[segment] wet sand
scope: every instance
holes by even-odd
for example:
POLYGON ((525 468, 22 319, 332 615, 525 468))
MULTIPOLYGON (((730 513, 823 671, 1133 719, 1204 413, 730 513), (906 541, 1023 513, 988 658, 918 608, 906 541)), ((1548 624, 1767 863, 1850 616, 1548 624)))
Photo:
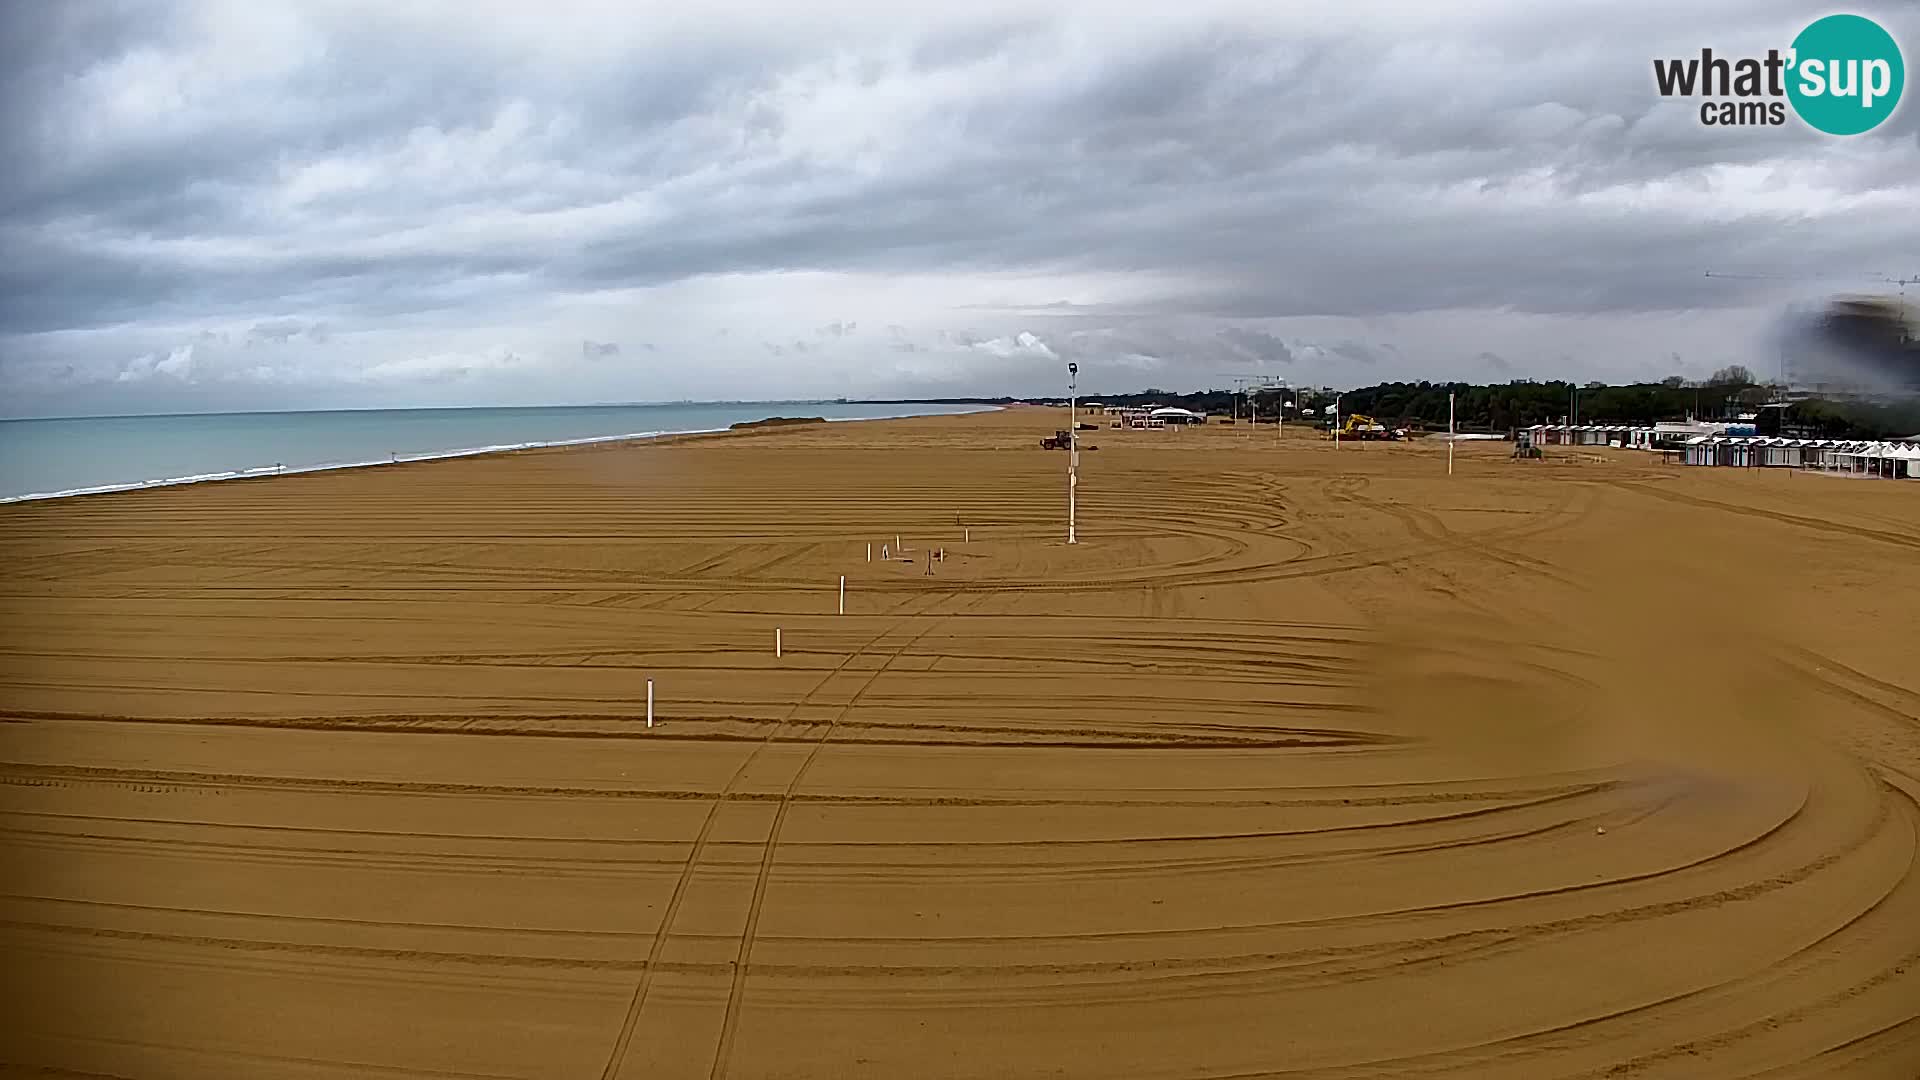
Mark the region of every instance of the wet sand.
POLYGON ((975 416, 800 427, 149 491, 0 508, 0 848, 6 1009, 0 1059, 14 1073, 143 1077, 1912 1077, 1920 1074, 1920 484, 1663 466, 1627 451, 1513 462, 1502 444, 1463 444, 1451 479, 1443 444, 1343 445, 1240 427, 1085 435, 1078 546, 1064 540, 1065 455, 1037 448, 1063 415, 1021 408, 975 416))

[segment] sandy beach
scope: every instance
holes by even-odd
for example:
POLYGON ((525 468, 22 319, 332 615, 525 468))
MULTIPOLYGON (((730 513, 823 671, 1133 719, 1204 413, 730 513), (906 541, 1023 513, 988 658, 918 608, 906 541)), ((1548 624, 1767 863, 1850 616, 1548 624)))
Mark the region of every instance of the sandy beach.
POLYGON ((1065 454, 1038 448, 1065 411, 1022 407, 989 414, 794 427, 133 492, 0 508, 0 845, 6 1009, 0 1061, 16 1075, 139 1077, 1476 1077, 1916 1077, 1920 1063, 1920 484, 1672 466, 1622 450, 1510 461, 1505 443, 1462 443, 1451 479, 1443 443, 1345 445, 1245 426, 1084 433, 1078 545, 1065 546, 1065 454))

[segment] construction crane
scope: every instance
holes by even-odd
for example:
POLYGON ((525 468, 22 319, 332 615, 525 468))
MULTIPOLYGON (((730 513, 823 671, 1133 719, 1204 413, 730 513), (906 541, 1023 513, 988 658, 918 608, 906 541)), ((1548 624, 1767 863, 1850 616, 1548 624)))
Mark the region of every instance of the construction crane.
MULTIPOLYGON (((1236 408, 1234 417, 1237 421, 1237 396, 1244 395, 1249 402, 1250 422, 1257 425, 1257 395, 1262 392, 1271 391, 1284 392, 1291 389, 1286 379, 1272 376, 1229 375, 1235 385, 1236 408)), ((1284 431, 1284 409, 1285 401, 1284 396, 1281 401, 1281 407, 1275 414, 1280 431, 1284 431)))

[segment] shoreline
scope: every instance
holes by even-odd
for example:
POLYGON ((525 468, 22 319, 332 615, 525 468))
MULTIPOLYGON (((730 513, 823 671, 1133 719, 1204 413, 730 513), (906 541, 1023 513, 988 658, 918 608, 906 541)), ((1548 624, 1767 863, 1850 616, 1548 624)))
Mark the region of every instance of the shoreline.
MULTIPOLYGON (((486 456, 538 450, 549 450, 627 442, 649 442, 695 436, 746 434, 769 429, 723 427, 636 432, 566 439, 495 444, 420 453, 392 455, 389 459, 322 463, 292 467, 270 466, 141 481, 0 497, 0 506, 49 501, 240 480, 250 480, 486 456)), ((1004 410, 1004 406, 978 406, 958 412, 914 413, 867 417, 823 417, 825 423, 845 423, 911 419, 930 416, 973 415, 1004 410)))

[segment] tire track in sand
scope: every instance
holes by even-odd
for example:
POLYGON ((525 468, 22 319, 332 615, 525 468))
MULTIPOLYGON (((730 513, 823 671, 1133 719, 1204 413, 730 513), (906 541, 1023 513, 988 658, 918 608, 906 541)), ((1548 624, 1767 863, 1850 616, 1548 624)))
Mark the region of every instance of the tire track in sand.
MULTIPOLYGON (((796 793, 822 748, 831 737, 838 721, 848 715, 891 664, 954 612, 930 622, 889 654, 884 662, 876 668, 826 725, 786 787, 769 830, 760 861, 746 922, 735 961, 722 1030, 710 1076, 715 1079, 725 1075, 739 1020, 745 981, 772 867, 782 830, 796 793)), ((968 606, 973 606, 981 597, 968 598, 968 606)))
MULTIPOLYGON (((897 624, 890 624, 852 652, 812 686, 790 710, 780 725, 775 725, 728 779, 721 791, 714 796, 676 882, 653 938, 645 965, 602 1073, 603 1080, 615 1080, 628 1051, 663 951, 696 869, 706 848, 721 807, 772 739, 772 734, 792 718, 823 689, 878 642, 898 629, 897 624)), ((783 798, 783 808, 791 799, 783 798)))

